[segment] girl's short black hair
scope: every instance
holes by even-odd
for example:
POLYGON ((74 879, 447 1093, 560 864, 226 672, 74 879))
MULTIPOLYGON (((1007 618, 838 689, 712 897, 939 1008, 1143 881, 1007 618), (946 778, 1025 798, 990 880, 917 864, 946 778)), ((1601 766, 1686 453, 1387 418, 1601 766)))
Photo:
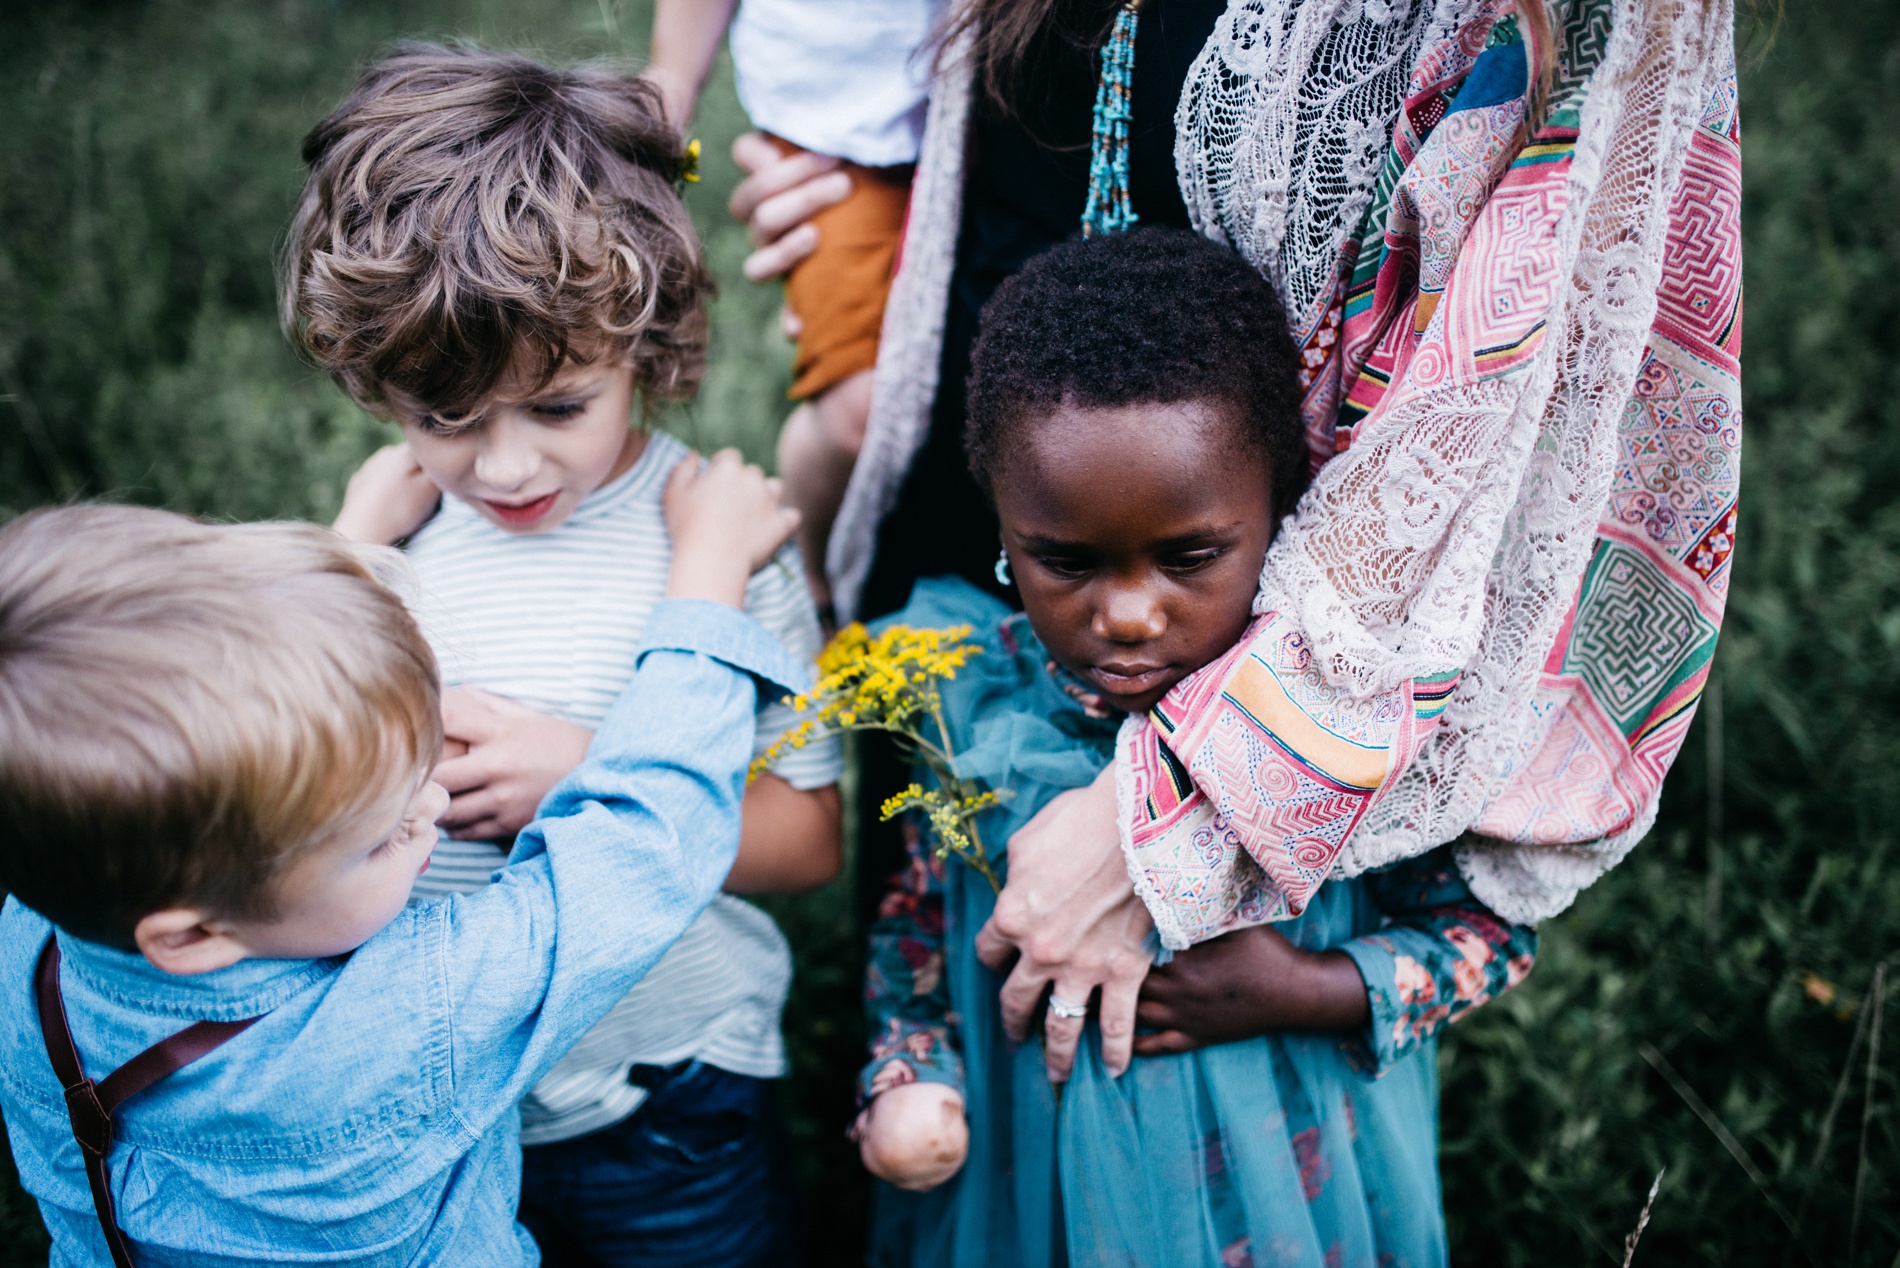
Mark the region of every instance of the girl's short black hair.
POLYGON ((1147 228, 1068 241, 1035 258, 1000 286, 982 312, 968 386, 967 454, 973 475, 986 488, 1012 448, 1012 435, 1021 424, 1067 404, 1087 408, 1200 401, 1221 405, 1240 433, 1235 438, 1268 460, 1275 517, 1290 512, 1309 479, 1309 460, 1300 413, 1299 356, 1274 287, 1232 250, 1183 229, 1147 228))

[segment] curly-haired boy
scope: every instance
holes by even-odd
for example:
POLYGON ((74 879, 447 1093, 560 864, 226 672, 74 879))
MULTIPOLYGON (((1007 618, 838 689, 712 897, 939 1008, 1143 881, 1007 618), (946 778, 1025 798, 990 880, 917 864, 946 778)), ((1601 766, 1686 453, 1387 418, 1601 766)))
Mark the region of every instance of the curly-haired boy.
MULTIPOLYGON (((678 187, 683 151, 651 85, 596 68, 556 70, 515 55, 413 45, 375 66, 304 144, 309 176, 288 245, 283 319, 294 340, 368 409, 399 422, 406 441, 374 457, 352 481, 336 528, 362 541, 406 543, 422 587, 416 611, 442 665, 448 750, 435 775, 453 795, 433 868, 415 887, 427 899, 485 887, 544 795, 574 765, 635 668, 643 631, 663 594, 672 553, 660 495, 686 447, 637 423, 634 411, 691 395, 703 371, 710 279, 678 187)), ((523 1219, 552 1262, 724 1265, 782 1264, 790 1254, 789 1190, 771 1136, 772 1081, 787 1072, 779 1021, 791 974, 790 950, 769 917, 731 894, 721 895, 650 974, 523 1099, 523 1219)), ((791 753, 749 788, 730 892, 799 889, 827 881, 840 864, 836 741, 791 753)), ((744 608, 805 663, 823 640, 794 552, 749 584, 744 608)), ((783 704, 765 702, 757 723, 761 747, 791 724, 783 704)))

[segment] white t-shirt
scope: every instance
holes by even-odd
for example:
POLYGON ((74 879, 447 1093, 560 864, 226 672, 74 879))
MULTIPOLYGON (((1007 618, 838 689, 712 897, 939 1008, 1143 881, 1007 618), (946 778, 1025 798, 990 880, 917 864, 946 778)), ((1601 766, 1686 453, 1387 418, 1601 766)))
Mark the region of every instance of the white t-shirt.
POLYGON ((915 162, 919 152, 931 66, 931 50, 924 47, 943 8, 943 0, 743 0, 729 34, 738 95, 753 124, 810 150, 872 167, 915 162))
MULTIPOLYGON (((655 433, 632 469, 587 497, 562 524, 544 535, 509 535, 453 497, 413 538, 408 552, 417 576, 416 615, 440 662, 444 685, 472 685, 585 726, 596 727, 631 678, 644 626, 664 592, 671 552, 660 500, 669 473, 689 449, 671 436, 655 433)), ((631 1114, 647 1093, 627 1080, 629 1066, 696 1058, 736 1073, 769 1079, 787 1072, 779 1021, 791 974, 790 950, 769 916, 735 897, 722 894, 634 989, 536 1086, 522 1105, 523 1143, 542 1144, 600 1130, 631 1114)), ((745 610, 801 659, 813 660, 823 638, 795 553, 789 548, 748 583, 745 610)), ((506 858, 503 845, 444 839, 414 891, 422 899, 481 888, 506 858)), ((800 790, 835 783, 842 771, 842 748, 834 738, 789 752, 772 770, 800 790)), ((755 751, 763 751, 796 720, 789 708, 762 702, 755 751)))

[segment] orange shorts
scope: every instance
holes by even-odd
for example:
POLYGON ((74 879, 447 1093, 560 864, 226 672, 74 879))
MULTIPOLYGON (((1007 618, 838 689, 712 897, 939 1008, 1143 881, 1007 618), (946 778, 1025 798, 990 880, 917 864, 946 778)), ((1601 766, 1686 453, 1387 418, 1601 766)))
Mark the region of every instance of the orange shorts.
MULTIPOLYGON (((806 399, 875 364, 881 325, 903 231, 912 171, 911 167, 869 168, 846 162, 842 167, 854 184, 849 197, 812 218, 820 234, 817 249, 790 272, 786 282, 786 304, 802 323, 794 365, 795 378, 789 394, 792 399, 806 399)), ((799 152, 799 147, 774 136, 773 141, 785 155, 799 152)))

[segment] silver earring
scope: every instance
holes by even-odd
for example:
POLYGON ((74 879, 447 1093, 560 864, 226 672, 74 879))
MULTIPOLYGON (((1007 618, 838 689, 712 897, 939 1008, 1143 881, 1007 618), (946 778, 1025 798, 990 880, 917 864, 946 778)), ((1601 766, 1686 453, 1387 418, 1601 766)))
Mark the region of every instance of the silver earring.
POLYGON ((994 566, 993 574, 998 584, 1006 587, 1013 585, 1013 578, 1010 571, 1010 563, 1007 548, 999 550, 999 555, 994 566))

